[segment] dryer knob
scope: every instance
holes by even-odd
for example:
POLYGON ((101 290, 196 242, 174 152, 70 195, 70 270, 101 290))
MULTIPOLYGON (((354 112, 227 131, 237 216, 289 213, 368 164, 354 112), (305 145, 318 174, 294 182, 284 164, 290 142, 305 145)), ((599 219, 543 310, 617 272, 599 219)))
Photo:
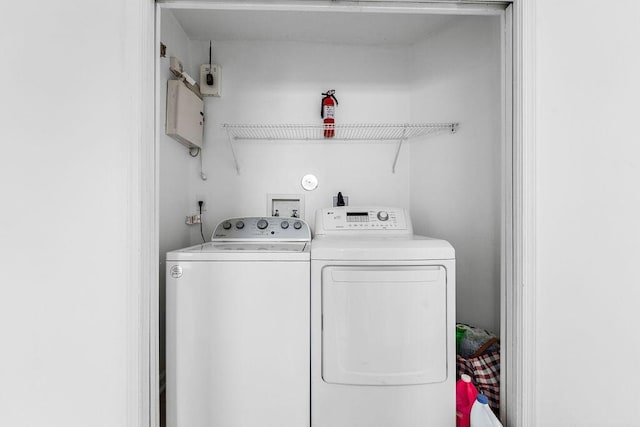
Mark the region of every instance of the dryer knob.
POLYGON ((379 211, 377 214, 377 218, 381 221, 386 221, 389 219, 389 215, 387 211, 379 211))
POLYGON ((224 221, 222 225, 225 230, 229 230, 232 226, 232 224, 228 221, 224 221))
POLYGON ((281 224, 280 223, 282 229, 287 229, 289 226, 289 222, 287 221, 282 221, 281 224))
POLYGON ((258 229, 263 230, 268 227, 268 223, 266 220, 262 219, 258 221, 257 224, 258 229))
POLYGON ((298 221, 294 222, 294 227, 297 231, 298 230, 302 228, 302 223, 298 221))
POLYGON ((243 229, 245 224, 244 223, 243 221, 237 221, 235 225, 237 229, 243 229))

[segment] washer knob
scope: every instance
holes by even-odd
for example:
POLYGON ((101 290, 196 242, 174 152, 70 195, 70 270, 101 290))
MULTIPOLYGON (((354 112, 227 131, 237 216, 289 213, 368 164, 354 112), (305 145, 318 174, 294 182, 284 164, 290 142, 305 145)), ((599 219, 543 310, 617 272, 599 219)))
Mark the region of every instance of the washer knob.
POLYGON ((245 224, 244 223, 243 221, 237 221, 235 225, 237 229, 243 229, 245 224))
POLYGON ((266 220, 262 219, 258 221, 257 224, 258 229, 263 230, 268 227, 268 223, 266 220))
POLYGON ((225 230, 229 230, 232 226, 232 224, 228 221, 224 221, 222 225, 225 230))
POLYGON ((294 223, 294 228, 297 230, 302 228, 302 223, 298 221, 297 221, 295 222, 294 223))
POLYGON ((282 221, 281 224, 280 223, 282 229, 287 229, 289 226, 289 222, 287 221, 282 221))
POLYGON ((386 221, 389 219, 389 215, 387 211, 379 211, 377 214, 377 218, 381 221, 386 221))

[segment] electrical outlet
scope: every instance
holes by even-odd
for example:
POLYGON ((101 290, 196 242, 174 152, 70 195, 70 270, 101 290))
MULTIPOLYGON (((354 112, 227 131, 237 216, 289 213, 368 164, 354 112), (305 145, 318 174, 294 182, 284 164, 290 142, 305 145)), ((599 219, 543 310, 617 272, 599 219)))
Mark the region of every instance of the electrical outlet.
POLYGON ((216 64, 202 64, 200 67, 200 93, 204 96, 210 96, 221 97, 221 69, 220 65, 216 64), (211 73, 213 77, 213 84, 211 85, 207 84, 207 74, 211 73))
POLYGON ((202 219, 200 214, 193 214, 195 215, 186 216, 185 223, 185 224, 190 225, 202 224, 202 219))
POLYGON ((302 195, 292 194, 267 194, 267 215, 271 216, 292 217, 304 219, 304 198, 302 195))

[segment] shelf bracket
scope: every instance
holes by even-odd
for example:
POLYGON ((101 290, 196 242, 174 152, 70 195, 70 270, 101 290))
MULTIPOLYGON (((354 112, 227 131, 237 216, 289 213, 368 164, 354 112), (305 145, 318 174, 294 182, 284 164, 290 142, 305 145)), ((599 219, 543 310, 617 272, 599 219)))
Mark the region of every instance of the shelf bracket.
POLYGON ((237 157, 234 146, 233 139, 230 132, 227 129, 227 133, 229 145, 231 150, 237 175, 240 175, 240 169, 237 157))
POLYGON ((397 162, 398 160, 400 151, 403 143, 406 138, 406 129, 407 131, 406 125, 403 129, 401 138, 399 139, 392 167, 392 173, 394 173, 395 174, 397 162))

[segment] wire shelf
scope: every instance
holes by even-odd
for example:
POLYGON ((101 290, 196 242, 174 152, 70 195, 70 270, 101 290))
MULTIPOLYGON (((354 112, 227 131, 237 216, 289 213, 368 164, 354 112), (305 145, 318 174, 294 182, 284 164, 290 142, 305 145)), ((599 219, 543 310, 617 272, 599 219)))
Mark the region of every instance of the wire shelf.
POLYGON ((392 166, 392 172, 395 173, 397 162, 402 145, 405 140, 447 132, 456 133, 459 123, 428 123, 414 124, 407 123, 403 124, 339 124, 335 125, 313 124, 222 124, 227 133, 237 173, 241 172, 233 142, 245 140, 292 141, 367 141, 371 142, 384 141, 397 141, 397 147, 392 166), (326 130, 333 131, 334 137, 324 137, 326 130))
POLYGON ((365 141, 400 141, 448 131, 454 133, 458 127, 458 123, 425 123, 421 124, 340 124, 334 125, 312 124, 222 124, 231 140, 295 140, 301 141, 316 140, 365 141), (325 130, 334 130, 334 136, 330 138, 324 136, 325 130))

